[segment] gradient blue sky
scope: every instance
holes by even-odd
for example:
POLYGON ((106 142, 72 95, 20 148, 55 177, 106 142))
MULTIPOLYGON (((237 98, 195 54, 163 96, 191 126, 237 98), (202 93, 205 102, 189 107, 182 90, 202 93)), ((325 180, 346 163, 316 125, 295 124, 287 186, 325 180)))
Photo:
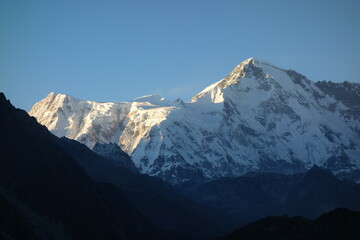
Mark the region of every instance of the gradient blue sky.
POLYGON ((0 0, 0 91, 3 91, 15 106, 28 110, 35 103, 51 92, 66 93, 81 99, 101 101, 127 101, 154 92, 172 100, 180 97, 187 100, 205 87, 227 75, 238 63, 252 56, 265 60, 283 68, 296 70, 314 81, 321 80, 360 82, 360 1, 355 0, 291 1, 246 1, 209 0, 155 1, 113 1, 107 0, 89 1, 66 0, 56 1, 48 0, 40 1, 0 0))

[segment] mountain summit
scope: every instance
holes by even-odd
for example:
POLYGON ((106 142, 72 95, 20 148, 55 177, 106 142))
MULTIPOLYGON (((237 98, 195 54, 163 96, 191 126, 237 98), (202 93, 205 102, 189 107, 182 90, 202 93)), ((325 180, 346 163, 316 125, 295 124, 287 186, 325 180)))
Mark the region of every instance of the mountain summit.
MULTIPOLYGON (((235 67, 229 75, 225 78, 213 84, 206 88, 201 92, 191 99, 194 103, 197 99, 203 96, 208 92, 216 88, 223 89, 233 84, 238 84, 239 80, 239 79, 243 78, 260 77, 266 77, 266 75, 262 70, 261 66, 263 65, 261 64, 266 64, 264 61, 258 60, 252 57, 244 61, 235 67)), ((216 99, 215 102, 217 102, 216 99)))
POLYGON ((352 113, 351 107, 336 99, 304 76, 292 70, 284 70, 264 61, 251 58, 240 64, 225 78, 211 85, 192 98, 190 102, 172 102, 155 95, 146 96, 129 102, 117 103, 101 103, 81 100, 62 94, 51 94, 34 106, 29 113, 59 137, 65 136, 80 141, 92 149, 96 143, 115 143, 123 150, 129 154, 140 172, 159 177, 173 183, 198 179, 211 179, 229 176, 238 176, 250 171, 289 173, 302 172, 316 164, 337 174, 359 180, 360 176, 360 134, 360 118, 352 113))

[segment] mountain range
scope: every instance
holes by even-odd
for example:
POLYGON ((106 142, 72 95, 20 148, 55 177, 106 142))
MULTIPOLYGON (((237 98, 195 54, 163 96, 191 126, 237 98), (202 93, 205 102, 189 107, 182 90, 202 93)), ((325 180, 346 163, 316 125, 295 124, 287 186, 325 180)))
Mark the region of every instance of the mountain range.
MULTIPOLYGON (((86 146, 76 141, 64 137, 57 138, 24 111, 13 107, 3 94, 0 94, 0 239, 35 239, 169 239, 181 239, 198 240, 213 239, 217 236, 224 235, 237 227, 242 226, 239 233, 247 232, 272 236, 263 231, 264 220, 246 225, 252 221, 268 215, 298 215, 312 218, 327 211, 340 207, 344 207, 354 210, 360 209, 360 185, 347 180, 341 180, 322 168, 315 166, 305 173, 287 175, 276 173, 250 172, 235 178, 221 178, 206 182, 190 180, 173 186, 158 178, 139 173, 129 162, 129 157, 113 144, 98 144, 97 151, 92 151, 86 146)), ((323 231, 330 228, 330 233, 336 233, 335 240, 347 235, 358 237, 356 226, 358 219, 356 213, 350 214, 343 214, 335 214, 336 222, 345 224, 334 225, 333 217, 322 217, 323 221, 314 223, 315 228, 321 230, 319 239, 327 239, 323 231)), ((272 226, 275 236, 284 235, 297 236, 298 232, 289 232, 285 226, 293 226, 293 220, 287 218, 269 217, 264 226, 272 226)), ((312 231, 313 227, 310 220, 304 219, 298 226, 312 231)))
POLYGON ((359 84, 345 82, 341 84, 326 82, 312 82, 304 76, 292 70, 285 70, 261 60, 250 58, 240 64, 225 78, 207 87, 188 102, 182 100, 170 101, 156 95, 144 96, 128 102, 103 103, 91 101, 83 101, 67 95, 51 93, 44 99, 34 105, 29 113, 58 137, 66 137, 81 142, 92 150, 98 144, 116 144, 129 155, 139 172, 160 178, 173 184, 198 180, 205 181, 228 177, 236 177, 251 172, 280 173, 285 174, 304 173, 315 164, 328 170, 339 177, 360 181, 360 100, 359 84))

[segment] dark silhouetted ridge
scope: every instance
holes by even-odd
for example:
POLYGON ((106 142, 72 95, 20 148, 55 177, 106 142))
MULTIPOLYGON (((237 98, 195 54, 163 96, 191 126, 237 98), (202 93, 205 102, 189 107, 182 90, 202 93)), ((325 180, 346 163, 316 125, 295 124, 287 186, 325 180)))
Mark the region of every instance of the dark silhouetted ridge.
POLYGON ((268 217, 247 225, 235 231, 222 239, 223 240, 253 240, 257 239, 266 240, 316 240, 341 240, 345 239, 350 240, 355 240, 360 239, 360 230, 359 226, 360 222, 360 213, 348 210, 349 209, 340 208, 324 214, 313 221, 302 217, 295 217, 289 218, 288 216, 272 217, 268 217))

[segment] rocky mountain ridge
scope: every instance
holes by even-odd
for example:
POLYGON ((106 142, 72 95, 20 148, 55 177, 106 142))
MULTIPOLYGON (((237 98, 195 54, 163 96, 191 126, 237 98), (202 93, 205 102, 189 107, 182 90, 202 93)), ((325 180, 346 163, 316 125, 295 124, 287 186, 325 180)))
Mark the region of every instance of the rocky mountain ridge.
POLYGON ((91 149, 98 143, 104 144, 114 143, 131 156, 134 163, 140 172, 159 177, 172 183, 184 182, 190 180, 240 176, 251 171, 289 173, 304 172, 315 164, 326 168, 336 174, 356 180, 360 179, 360 120, 356 115, 348 113, 353 111, 351 105, 320 87, 302 75, 292 70, 284 70, 260 60, 250 58, 240 64, 225 78, 211 85, 195 96, 188 102, 178 101, 172 102, 155 95, 146 96, 129 102, 115 103, 101 103, 90 101, 82 101, 67 95, 51 93, 44 99, 33 106, 29 113, 56 135, 60 137, 64 136, 84 143, 91 149))

